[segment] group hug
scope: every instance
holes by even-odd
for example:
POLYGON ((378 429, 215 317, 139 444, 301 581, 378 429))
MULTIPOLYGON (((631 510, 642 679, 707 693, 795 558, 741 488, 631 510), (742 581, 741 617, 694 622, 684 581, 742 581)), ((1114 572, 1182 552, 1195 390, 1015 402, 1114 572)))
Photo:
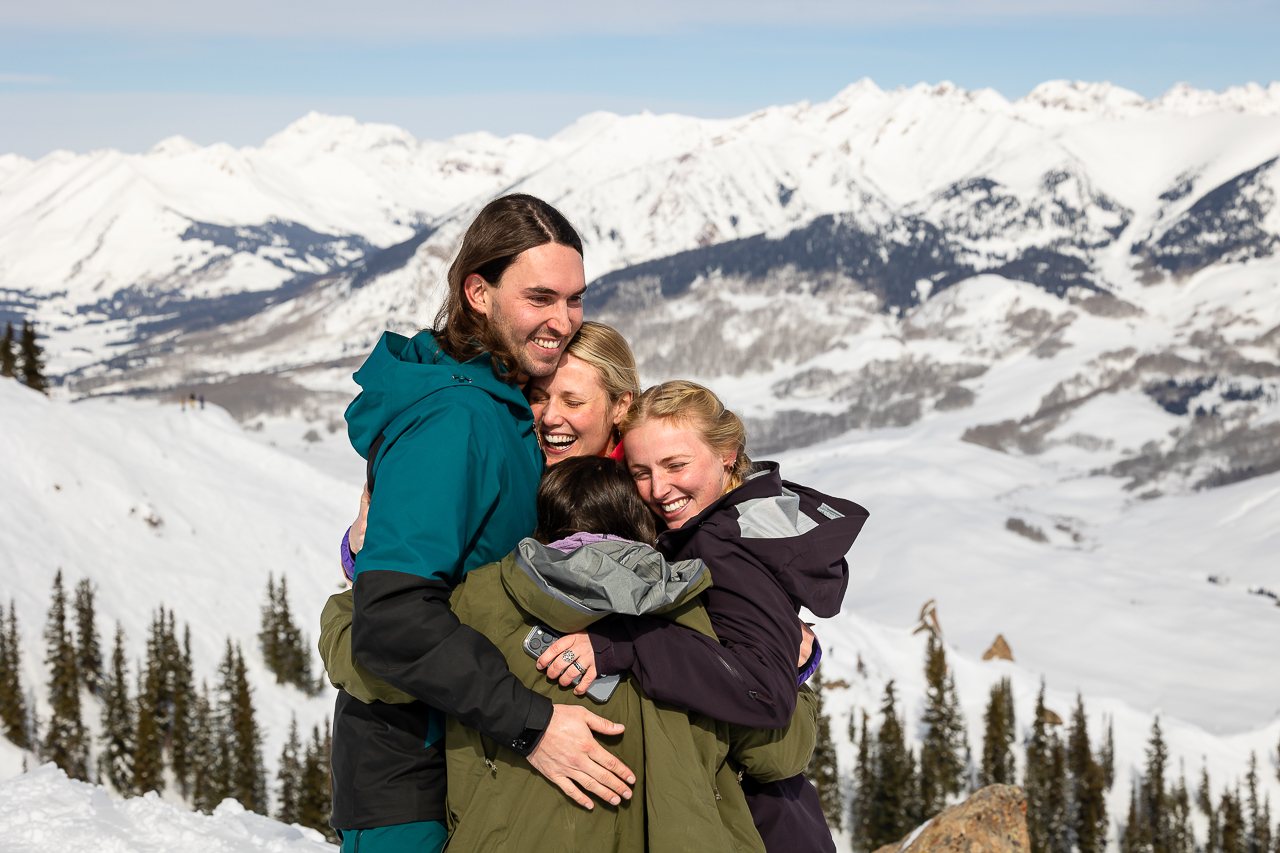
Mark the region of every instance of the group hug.
POLYGON ((340 544, 351 589, 330 599, 322 613, 321 654, 338 693, 332 737, 332 820, 346 853, 657 851, 767 853, 835 851, 815 790, 804 777, 817 737, 817 704, 807 684, 823 653, 800 608, 824 618, 838 613, 848 584, 847 555, 868 515, 861 505, 784 480, 776 464, 748 459, 744 424, 710 389, 688 381, 668 381, 642 391, 632 349, 614 328, 582 320, 585 283, 582 240, 560 211, 533 196, 515 194, 489 202, 470 225, 448 274, 448 293, 433 327, 410 338, 387 332, 354 377, 362 390, 346 411, 350 440, 368 464, 360 515, 340 544))

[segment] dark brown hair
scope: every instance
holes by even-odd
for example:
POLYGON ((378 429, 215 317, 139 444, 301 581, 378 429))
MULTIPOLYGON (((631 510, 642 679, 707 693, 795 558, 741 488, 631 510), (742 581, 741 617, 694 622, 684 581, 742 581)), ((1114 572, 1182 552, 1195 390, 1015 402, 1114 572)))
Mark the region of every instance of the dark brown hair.
POLYGON ((657 535, 652 514, 642 500, 630 474, 620 462, 606 457, 585 456, 569 458, 547 469, 539 488, 536 501, 538 527, 533 537, 544 544, 565 538, 575 533, 609 534, 652 545, 657 535))
POLYGON ((552 243, 568 246, 583 254, 582 242, 576 230, 560 212, 546 202, 528 194, 511 194, 491 201, 481 210, 464 235, 461 248, 448 273, 448 296, 436 316, 433 332, 441 350, 459 362, 467 361, 486 351, 492 353, 494 373, 506 381, 515 382, 519 372, 515 354, 507 352, 505 345, 491 329, 484 315, 475 311, 467 301, 463 286, 469 275, 478 274, 491 285, 498 286, 502 276, 519 255, 529 249, 552 243))

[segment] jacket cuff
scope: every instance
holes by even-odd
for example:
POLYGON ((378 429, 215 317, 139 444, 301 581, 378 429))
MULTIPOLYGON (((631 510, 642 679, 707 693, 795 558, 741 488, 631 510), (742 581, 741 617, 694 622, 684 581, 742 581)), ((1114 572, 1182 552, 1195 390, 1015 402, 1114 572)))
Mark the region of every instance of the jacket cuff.
POLYGON ((522 756, 527 757, 536 747, 549 725, 554 707, 552 701, 547 697, 535 693, 532 698, 530 709, 526 721, 526 727, 515 740, 509 743, 508 747, 522 756))
POLYGON ((354 581, 355 565, 355 556, 350 550, 349 536, 351 529, 349 526, 342 539, 340 547, 340 556, 343 569, 346 576, 350 581, 354 581))
POLYGON ((596 671, 600 675, 613 675, 632 668, 635 661, 634 645, 629 632, 619 619, 604 619, 598 621, 586 632, 591 642, 595 658, 596 671))

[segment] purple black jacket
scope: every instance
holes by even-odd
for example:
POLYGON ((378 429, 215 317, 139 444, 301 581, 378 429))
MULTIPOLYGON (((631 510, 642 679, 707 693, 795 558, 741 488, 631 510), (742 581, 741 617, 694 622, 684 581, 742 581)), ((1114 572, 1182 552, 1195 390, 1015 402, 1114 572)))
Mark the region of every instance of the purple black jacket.
POLYGON ((802 637, 797 614, 801 605, 822 618, 838 614, 848 582, 846 556, 869 514, 861 505, 782 480, 776 463, 765 462, 740 487, 720 498, 679 529, 663 531, 656 545, 669 560, 703 559, 710 569, 714 585, 706 594, 707 611, 720 643, 663 621, 638 617, 615 617, 598 624, 591 634, 598 672, 605 675, 631 668, 648 695, 721 720, 761 728, 780 728, 790 720, 796 701, 797 660, 802 637))

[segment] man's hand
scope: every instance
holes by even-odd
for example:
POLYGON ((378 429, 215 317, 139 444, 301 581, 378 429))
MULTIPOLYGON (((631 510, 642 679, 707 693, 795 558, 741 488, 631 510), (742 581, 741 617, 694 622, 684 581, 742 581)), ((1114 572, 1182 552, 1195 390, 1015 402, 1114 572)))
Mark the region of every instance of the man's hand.
POLYGON ((352 555, 357 554, 362 548, 367 526, 367 516, 371 497, 366 483, 360 501, 360 509, 356 520, 352 523, 348 537, 349 549, 352 555))
POLYGON ((635 783, 635 776, 626 766, 596 742, 592 732, 610 735, 622 734, 624 726, 602 718, 579 706, 555 704, 551 721, 535 749, 528 757, 530 764, 580 805, 589 810, 593 808, 593 802, 583 790, 617 806, 623 797, 630 799, 632 793, 628 785, 635 783))
POLYGON ((584 695, 598 675, 594 661, 594 650, 589 637, 585 632, 577 632, 563 636, 554 642, 537 660, 537 669, 546 669, 548 678, 558 681, 562 687, 569 687, 581 672, 572 663, 578 663, 582 668, 582 679, 573 691, 578 696, 584 695), (566 651, 572 651, 574 655, 573 662, 567 661, 563 656, 566 651))

